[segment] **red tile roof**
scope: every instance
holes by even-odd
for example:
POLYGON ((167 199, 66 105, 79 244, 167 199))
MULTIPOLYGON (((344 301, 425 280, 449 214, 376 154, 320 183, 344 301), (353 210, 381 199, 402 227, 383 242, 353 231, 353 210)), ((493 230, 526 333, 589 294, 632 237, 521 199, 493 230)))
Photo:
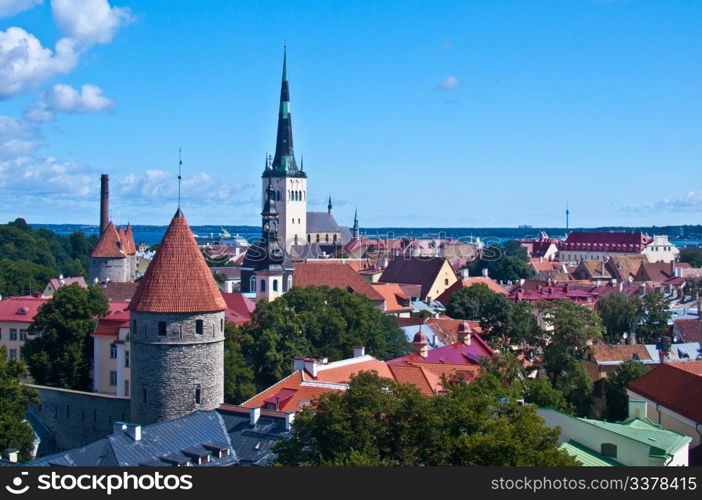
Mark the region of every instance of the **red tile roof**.
POLYGON ((128 254, 131 255, 135 254, 137 252, 137 248, 135 243, 133 231, 131 226, 128 222, 125 232, 125 248, 128 254))
POLYGON ((32 323, 38 311, 38 308, 50 299, 46 298, 40 298, 29 296, 19 296, 17 297, 9 297, 0 301, 0 321, 5 322, 11 322, 32 323))
POLYGON ((92 252, 90 257, 99 258, 125 258, 127 254, 119 235, 119 234, 111 220, 106 227, 98 242, 92 252))
POLYGON ((169 226, 153 259, 141 281, 129 307, 133 310, 145 312, 191 313, 200 312, 223 311, 227 306, 200 251, 187 222, 179 208, 169 226))
POLYGON ((666 363, 660 364, 645 374, 629 384, 628 389, 656 403, 698 423, 702 423, 702 361, 688 361, 679 363, 670 364, 666 363))
POLYGON ((680 334, 685 342, 702 342, 702 319, 693 319, 679 319, 674 321, 674 327, 680 334))
POLYGON ((624 253, 640 253, 646 245, 652 241, 652 238, 642 233, 614 232, 594 232, 576 231, 570 233, 565 240, 558 243, 558 247, 559 251, 567 250, 572 251, 588 251, 601 252, 624 253))
POLYGON ((247 297, 240 293, 224 293, 223 291, 222 296, 227 306, 225 313, 225 321, 239 325, 247 323, 251 321, 251 314, 255 308, 255 303, 247 297))
POLYGON ((103 282, 99 285, 110 301, 114 301, 118 302, 125 301, 130 301, 136 292, 136 291, 140 283, 130 282, 120 282, 110 281, 108 282, 103 282))
POLYGON ((405 293, 400 285, 392 283, 375 283, 371 286, 384 297, 386 306, 386 312, 392 313, 403 312, 409 312, 413 310, 409 303, 410 297, 405 293), (403 301, 408 305, 401 305, 403 301))
POLYGON ((128 309, 129 302, 123 301, 118 302, 109 302, 110 313, 106 316, 98 320, 93 336, 106 336, 117 337, 120 328, 129 328, 130 313, 128 309))
POLYGON ((387 361, 388 365, 402 365, 410 363, 446 363, 460 365, 474 365, 479 364, 482 357, 492 358, 493 352, 492 348, 478 335, 474 333, 471 337, 471 342, 467 345, 461 342, 457 342, 428 350, 427 358, 415 353, 387 361))
POLYGON ((384 300, 383 296, 378 292, 351 267, 345 263, 330 263, 308 262, 297 264, 295 268, 293 282, 295 286, 301 287, 316 286, 327 286, 331 288, 350 289, 355 293, 359 293, 368 297, 371 301, 375 301, 379 302, 384 300))

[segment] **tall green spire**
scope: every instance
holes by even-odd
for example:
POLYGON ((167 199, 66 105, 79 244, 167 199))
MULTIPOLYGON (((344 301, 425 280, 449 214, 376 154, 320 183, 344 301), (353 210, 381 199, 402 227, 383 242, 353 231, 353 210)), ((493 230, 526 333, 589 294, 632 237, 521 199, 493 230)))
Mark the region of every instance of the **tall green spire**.
POLYGON ((360 232, 358 218, 357 211, 357 207, 355 210, 353 227, 352 230, 352 235, 354 239, 360 239, 360 232))
POLYGON ((273 175, 294 175, 305 176, 298 168, 294 154, 289 86, 287 64, 287 44, 284 50, 283 70, 282 74, 277 136, 275 153, 273 159, 271 171, 264 171, 264 176, 273 175))

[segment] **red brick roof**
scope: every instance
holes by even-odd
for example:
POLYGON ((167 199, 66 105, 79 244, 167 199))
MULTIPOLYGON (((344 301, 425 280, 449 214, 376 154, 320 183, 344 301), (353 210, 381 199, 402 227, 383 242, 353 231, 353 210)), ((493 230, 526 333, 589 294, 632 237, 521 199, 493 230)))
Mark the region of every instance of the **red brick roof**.
POLYGON ((395 312, 409 312, 413 310, 409 302, 410 298, 405 293, 399 284, 391 283, 374 283, 371 286, 384 297, 386 305, 386 312, 392 313, 395 312), (408 305, 402 305, 401 302, 404 302, 408 305))
POLYGON ((384 301, 383 296, 378 292, 351 267, 345 263, 328 263, 308 262, 295 265, 293 284, 299 287, 318 286, 327 286, 331 288, 350 289, 355 293, 359 293, 366 296, 372 301, 384 301))
POLYGON ((247 323, 251 321, 251 314, 255 308, 255 304, 252 300, 240 293, 224 293, 223 291, 222 296, 227 306, 225 313, 225 321, 239 325, 247 323))
POLYGON ((654 368, 629 384, 628 389, 656 403, 698 423, 702 423, 702 361, 688 361, 679 363, 670 364, 666 363, 658 365, 654 368))
POLYGON ((674 326, 680 334, 685 342, 702 342, 702 320, 691 318, 689 319, 679 319, 674 321, 674 326))
POLYGON ((567 250, 574 251, 582 251, 630 253, 640 253, 646 245, 652 241, 650 237, 642 233, 614 232, 593 232, 577 231, 569 234, 566 239, 557 244, 559 251, 567 250))
POLYGON ((92 252, 90 257, 99 258, 124 258, 127 254, 124 248, 118 232, 111 220, 106 227, 98 242, 92 252))
POLYGON ((5 322, 9 322, 32 323, 38 311, 39 307, 50 299, 44 298, 40 298, 29 296, 19 296, 17 297, 9 297, 0 301, 0 321, 5 322))
POLYGON ((179 208, 174 216, 152 261, 140 282, 137 290, 130 304, 130 309, 145 312, 161 312, 184 313, 223 311, 227 306, 208 268, 186 220, 179 208))

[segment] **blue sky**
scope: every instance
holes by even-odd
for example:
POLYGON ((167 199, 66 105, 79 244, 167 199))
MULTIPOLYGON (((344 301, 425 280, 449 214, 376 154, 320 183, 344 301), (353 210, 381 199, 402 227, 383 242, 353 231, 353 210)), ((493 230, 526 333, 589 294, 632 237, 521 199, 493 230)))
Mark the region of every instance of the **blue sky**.
POLYGON ((118 223, 166 224, 175 209, 177 150, 184 148, 184 212, 192 224, 259 224, 260 178, 266 152, 273 154, 283 43, 287 39, 296 155, 304 154, 312 210, 323 210, 331 192, 338 221, 350 224, 357 204, 362 226, 561 226, 567 199, 574 226, 696 224, 702 222, 702 57, 702 1, 630 0, 297 1, 151 0, 147 1, 67 0, 0 0, 0 222, 22 216, 36 223, 97 223, 99 173, 111 174, 112 218, 118 223))

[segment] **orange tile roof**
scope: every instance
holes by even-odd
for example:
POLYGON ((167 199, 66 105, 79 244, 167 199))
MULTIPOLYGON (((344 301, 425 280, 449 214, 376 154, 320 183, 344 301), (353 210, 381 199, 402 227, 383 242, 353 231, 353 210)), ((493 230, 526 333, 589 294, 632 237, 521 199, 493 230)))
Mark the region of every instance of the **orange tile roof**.
POLYGON ((396 312, 411 311, 412 309, 411 305, 404 306, 400 304, 399 300, 409 301, 409 297, 404 292, 402 288, 399 284, 391 283, 375 283, 370 285, 385 298, 386 308, 386 312, 396 312))
POLYGON ((383 296, 379 293, 350 266, 345 263, 328 263, 308 262, 295 265, 294 278, 294 286, 302 287, 313 286, 327 286, 331 288, 350 289, 357 293, 364 295, 373 301, 384 301, 383 296))
POLYGON ((295 390, 294 394, 285 400, 284 404, 278 407, 279 411, 291 412, 299 410, 304 406, 310 404, 322 394, 334 390, 342 390, 340 389, 334 389, 321 385, 303 385, 302 372, 297 370, 287 377, 243 403, 241 406, 248 408, 254 408, 264 406, 266 400, 273 397, 282 390, 295 390))
POLYGON ((397 366, 390 366, 393 377, 398 384, 411 384, 418 388, 422 394, 429 396, 434 395, 434 383, 436 383, 436 376, 432 374, 432 382, 427 377, 427 373, 420 367, 415 365, 397 366))
POLYGON ((137 248, 135 242, 133 231, 130 223, 128 223, 125 232, 125 244, 126 250, 129 255, 133 255, 137 252, 137 248))
POLYGON ((98 241, 90 256, 96 258, 125 258, 127 254, 123 246, 118 232, 112 222, 110 221, 98 241))
POLYGON ((641 361, 652 360, 646 348, 643 344, 635 344, 631 345, 627 344, 610 345, 606 344, 594 344, 589 347, 595 362, 600 362, 624 361, 633 359, 635 354, 641 361))
POLYGON ((380 377, 392 378, 392 373, 385 363, 371 356, 363 356, 364 359, 358 358, 353 358, 320 366, 317 373, 317 377, 313 377, 306 372, 303 372, 303 378, 307 381, 314 381, 336 383, 347 383, 352 376, 364 371, 376 371, 380 377))
POLYGON ((435 299, 445 305, 448 303, 455 293, 464 288, 467 288, 479 283, 485 284, 489 289, 498 294, 507 295, 507 291, 494 280, 490 278, 486 278, 481 276, 482 277, 470 277, 466 279, 459 280, 453 284, 435 299))
POLYGON ((139 284, 130 304, 130 310, 150 312, 192 313, 199 312, 224 311, 227 307, 182 212, 178 209, 170 224, 152 261, 139 284))

